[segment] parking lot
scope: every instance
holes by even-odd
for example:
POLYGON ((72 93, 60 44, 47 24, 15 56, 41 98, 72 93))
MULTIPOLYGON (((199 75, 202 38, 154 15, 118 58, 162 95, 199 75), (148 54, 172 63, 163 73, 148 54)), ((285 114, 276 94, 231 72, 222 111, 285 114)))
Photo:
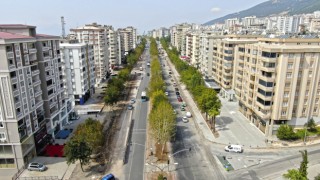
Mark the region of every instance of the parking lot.
POLYGON ((47 179, 51 177, 51 179, 57 179, 55 178, 62 179, 69 179, 70 176, 72 172, 76 165, 75 164, 71 164, 69 167, 67 164, 65 158, 53 157, 35 157, 32 162, 37 162, 42 163, 47 166, 47 170, 43 172, 36 171, 32 171, 24 170, 20 176, 18 177, 21 179, 26 179, 29 177, 46 177, 47 179))

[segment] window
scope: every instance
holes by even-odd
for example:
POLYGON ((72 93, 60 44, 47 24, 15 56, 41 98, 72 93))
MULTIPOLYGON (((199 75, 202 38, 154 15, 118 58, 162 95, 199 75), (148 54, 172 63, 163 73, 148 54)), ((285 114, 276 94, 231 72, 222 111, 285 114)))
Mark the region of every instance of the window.
POLYGON ((315 103, 316 104, 320 103, 319 102, 319 98, 316 98, 315 103))
POLYGON ((262 56, 263 57, 272 58, 276 58, 277 57, 277 53, 274 53, 262 51, 261 57, 262 56))
POLYGON ((284 97, 287 97, 285 98, 289 97, 289 92, 287 91, 285 92, 284 93, 284 97))
POLYGON ((6 138, 5 133, 4 132, 0 132, 0 140, 5 140, 6 138))
POLYGON ((294 53, 289 53, 289 58, 294 58, 294 53))
POLYGON ((312 77, 312 71, 309 71, 309 77, 312 77))
POLYGON ((314 62, 315 61, 310 61, 310 68, 313 68, 314 62))
POLYGON ((289 72, 286 74, 286 78, 292 78, 292 74, 293 73, 289 72))
POLYGON ((316 106, 314 109, 314 113, 316 113, 318 108, 316 106))
POLYGON ((3 128, 4 126, 3 122, 0 122, 0 128, 3 128))
POLYGON ((308 96, 309 95, 309 91, 308 90, 305 92, 305 96, 308 96))
POLYGON ((257 50, 253 50, 252 54, 255 55, 257 55, 257 50))
POLYGON ((285 116, 287 113, 287 111, 282 111, 281 114, 283 116, 285 116))
POLYGON ((288 105, 288 101, 284 101, 282 105, 283 107, 287 107, 288 105))
POLYGON ((287 69, 292 69, 293 67, 293 63, 288 63, 287 69))

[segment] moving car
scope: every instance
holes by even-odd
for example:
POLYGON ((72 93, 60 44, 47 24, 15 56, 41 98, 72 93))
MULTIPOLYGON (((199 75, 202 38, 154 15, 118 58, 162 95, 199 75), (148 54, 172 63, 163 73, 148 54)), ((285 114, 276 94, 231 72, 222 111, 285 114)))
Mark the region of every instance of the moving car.
POLYGON ((226 146, 225 149, 226 152, 233 152, 242 153, 243 151, 242 146, 240 145, 231 145, 233 144, 226 146))
POLYGON ((191 112, 186 112, 186 116, 187 118, 191 118, 192 116, 191 112))
POLYGON ((185 124, 186 123, 188 122, 188 119, 185 115, 183 118, 182 116, 182 120, 185 124))
POLYGON ((150 76, 149 72, 148 74, 147 72, 147 76, 150 76))
POLYGON ((46 170, 48 168, 46 166, 40 163, 35 162, 29 163, 27 170, 28 169, 30 171, 41 171, 41 172, 46 170))
POLYGON ((133 108, 132 104, 129 104, 127 108, 128 110, 132 110, 133 108))
POLYGON ((110 173, 111 174, 108 174, 105 176, 100 179, 102 180, 115 180, 115 179, 114 175, 110 173))

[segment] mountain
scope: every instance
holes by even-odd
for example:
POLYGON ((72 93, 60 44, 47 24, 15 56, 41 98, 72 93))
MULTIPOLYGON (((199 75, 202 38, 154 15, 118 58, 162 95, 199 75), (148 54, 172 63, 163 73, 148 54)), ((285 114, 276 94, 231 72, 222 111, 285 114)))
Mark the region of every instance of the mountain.
POLYGON ((211 25, 219 22, 224 24, 224 20, 232 18, 241 18, 249 16, 264 17, 271 15, 282 14, 292 15, 299 14, 308 13, 312 13, 315 11, 320 10, 320 0, 271 0, 264 2, 246 10, 224 16, 210 21, 205 23, 204 25, 211 25))

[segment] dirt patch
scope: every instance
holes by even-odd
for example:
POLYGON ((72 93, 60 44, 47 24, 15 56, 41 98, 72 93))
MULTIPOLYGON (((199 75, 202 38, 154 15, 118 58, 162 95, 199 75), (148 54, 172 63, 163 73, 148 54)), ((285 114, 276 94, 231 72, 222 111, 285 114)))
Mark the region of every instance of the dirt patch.
POLYGON ((156 143, 155 145, 156 149, 156 153, 155 155, 157 158, 159 163, 160 162, 165 162, 169 159, 168 155, 169 151, 168 153, 168 148, 166 144, 164 146, 161 144, 156 143), (162 151, 163 148, 163 153, 162 151))
POLYGON ((147 180, 158 180, 158 176, 161 174, 164 175, 162 176, 167 178, 167 180, 174 180, 174 173, 162 172, 150 172, 152 173, 148 173, 146 177, 147 180))

